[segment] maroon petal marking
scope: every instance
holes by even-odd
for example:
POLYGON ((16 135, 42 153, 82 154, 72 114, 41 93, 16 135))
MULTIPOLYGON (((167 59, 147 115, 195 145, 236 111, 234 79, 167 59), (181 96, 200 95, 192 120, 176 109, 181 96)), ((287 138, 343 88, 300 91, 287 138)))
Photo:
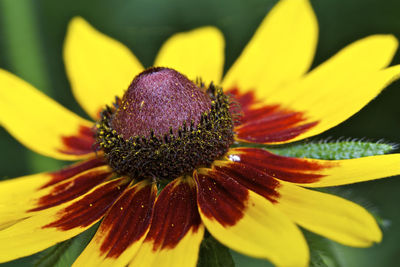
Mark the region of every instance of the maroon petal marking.
POLYGON ((240 95, 238 88, 235 88, 227 91, 232 94, 236 100, 241 105, 242 111, 242 116, 240 120, 240 124, 235 128, 237 139, 249 142, 265 143, 276 142, 281 142, 293 139, 318 124, 318 122, 308 122, 303 112, 289 110, 285 109, 278 105, 262 105, 262 103, 256 99, 252 91, 240 95))
POLYGON ((162 191, 156 200, 151 227, 147 236, 145 242, 152 242, 154 251, 161 249, 173 249, 180 241, 190 229, 194 232, 197 231, 201 223, 200 215, 198 214, 196 198, 196 190, 195 185, 187 181, 178 178, 166 186, 162 191))
POLYGON ((117 258, 133 243, 145 235, 150 225, 151 218, 155 199, 157 193, 157 189, 155 185, 144 181, 126 190, 116 202, 109 211, 102 222, 96 235, 104 236, 100 249, 102 255, 107 253, 107 257, 112 258, 117 258))
POLYGON ((254 93, 251 91, 250 91, 246 93, 240 93, 238 88, 236 87, 235 87, 228 90, 227 89, 227 93, 233 96, 235 101, 237 101, 240 105, 242 109, 242 111, 246 111, 249 110, 252 104, 257 102, 255 98, 254 93))
POLYGON ((258 120, 264 117, 268 114, 274 113, 278 108, 279 110, 279 105, 272 105, 260 107, 256 109, 252 108, 255 104, 262 104, 255 99, 254 92, 251 91, 246 93, 241 94, 237 88, 235 88, 227 91, 231 94, 235 101, 240 105, 242 116, 240 120, 241 124, 243 124, 247 122, 252 121, 258 120))
POLYGON ((260 169, 255 168, 248 164, 244 164, 239 162, 230 162, 226 161, 226 162, 214 166, 214 169, 219 171, 223 173, 232 178, 242 185, 251 190, 263 196, 272 202, 276 202, 276 199, 280 196, 276 188, 279 187, 279 181, 275 179, 266 173, 259 170, 260 169))
POLYGON ((98 170, 100 169, 95 169, 79 174, 76 176, 63 182, 57 184, 53 186, 50 193, 38 199, 37 207, 28 211, 37 211, 45 209, 64 203, 68 201, 76 198, 84 194, 89 191, 93 188, 106 180, 113 173, 107 169, 98 170))
POLYGON ((78 155, 82 155, 91 153, 95 151, 96 151, 95 143, 95 139, 93 130, 89 127, 85 126, 80 126, 78 131, 76 135, 68 136, 63 136, 62 139, 65 148, 63 149, 59 149, 60 152, 67 154, 78 155))
POLYGON ((279 114, 279 105, 272 105, 270 106, 265 106, 260 108, 254 109, 249 109, 249 106, 247 109, 243 110, 244 115, 241 120, 242 125, 243 124, 254 121, 260 120, 269 117, 266 115, 270 115, 272 116, 275 114, 279 114))
MULTIPOLYGON (((278 127, 270 130, 264 130, 260 129, 259 131, 255 130, 251 131, 247 131, 246 128, 247 124, 240 128, 236 130, 237 134, 236 136, 238 140, 256 143, 270 143, 287 141, 292 139, 296 137, 310 129, 315 126, 319 122, 314 122, 310 123, 307 123, 296 126, 293 124, 287 125, 289 124, 282 124, 278 127)), ((257 125, 261 126, 263 123, 252 123, 253 126, 257 125)))
POLYGON ((43 226, 43 228, 48 228, 53 227, 65 231, 78 227, 87 227, 101 218, 102 218, 109 208, 121 194, 126 187, 126 180, 123 178, 119 178, 98 187, 94 190, 86 195, 82 198, 63 209, 58 212, 59 219, 47 225, 43 226))
POLYGON ((96 167, 102 166, 106 164, 106 162, 103 156, 99 156, 99 157, 94 158, 74 164, 66 167, 60 170, 55 172, 49 173, 52 179, 41 188, 44 188, 53 185, 61 181, 65 180, 74 176, 80 173, 96 167))
POLYGON ((256 148, 234 148, 229 153, 229 159, 234 162, 239 162, 246 165, 251 166, 263 172, 271 177, 290 182, 297 183, 310 183, 318 181, 325 176, 320 171, 324 169, 333 167, 334 163, 319 163, 315 161, 305 159, 285 157, 286 156, 279 156, 265 150, 256 148))
POLYGON ((262 136, 262 133, 267 131, 272 132, 277 132, 286 129, 287 125, 293 125, 298 123, 302 121, 303 119, 301 114, 293 113, 277 112, 273 112, 275 113, 270 114, 259 119, 245 124, 246 131, 250 132, 254 132, 253 136, 262 136))
POLYGON ((195 177, 197 185, 197 199, 199 207, 204 215, 211 219, 216 219, 222 226, 230 226, 234 225, 243 217, 245 208, 246 208, 248 197, 248 190, 234 179, 221 171, 208 169, 208 171, 195 174, 195 177))

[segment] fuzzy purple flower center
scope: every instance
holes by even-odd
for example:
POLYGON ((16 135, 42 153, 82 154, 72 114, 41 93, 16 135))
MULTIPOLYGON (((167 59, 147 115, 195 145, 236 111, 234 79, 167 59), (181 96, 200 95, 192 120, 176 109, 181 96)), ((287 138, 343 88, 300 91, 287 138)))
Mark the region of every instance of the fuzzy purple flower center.
POLYGON ((111 122, 113 129, 125 139, 138 136, 149 137, 152 131, 157 136, 163 136, 172 130, 175 135, 185 122, 189 127, 192 121, 195 127, 197 126, 203 113, 209 111, 211 107, 211 99, 205 92, 185 76, 175 70, 167 68, 158 67, 148 69, 137 76, 133 81, 124 95, 121 103, 114 115, 111 122))

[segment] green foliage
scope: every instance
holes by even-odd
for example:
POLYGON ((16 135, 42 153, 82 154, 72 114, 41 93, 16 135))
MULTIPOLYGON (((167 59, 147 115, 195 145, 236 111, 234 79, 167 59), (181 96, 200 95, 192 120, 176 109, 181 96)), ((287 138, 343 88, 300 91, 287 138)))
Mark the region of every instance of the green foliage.
POLYGON ((332 242, 325 238, 313 233, 303 229, 303 233, 307 241, 310 251, 310 267, 340 267, 339 261, 334 251, 334 247, 332 246, 332 242))
POLYGON ((214 239, 211 235, 207 233, 201 245, 197 267, 231 267, 235 266, 234 262, 230 253, 229 249, 214 239))
POLYGON ((94 226, 77 236, 71 239, 67 240, 47 249, 41 253, 41 255, 35 264, 36 267, 64 267, 71 266, 72 264, 80 254, 90 241, 98 228, 98 224, 95 224, 94 226))
POLYGON ((297 143, 292 145, 269 149, 268 150, 279 155, 303 158, 310 158, 331 160, 335 160, 357 158, 369 156, 385 154, 395 149, 395 145, 380 142, 374 143, 375 142, 352 141, 341 141, 331 142, 322 141, 318 142, 311 142, 297 143))

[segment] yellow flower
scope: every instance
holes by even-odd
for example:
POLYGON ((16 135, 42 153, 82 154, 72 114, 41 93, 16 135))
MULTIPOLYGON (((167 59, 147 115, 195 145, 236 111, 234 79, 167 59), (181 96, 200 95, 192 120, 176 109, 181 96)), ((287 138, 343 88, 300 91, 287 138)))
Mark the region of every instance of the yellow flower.
MULTIPOLYGON (((134 55, 122 44, 100 33, 81 18, 74 18, 70 24, 65 43, 64 57, 68 76, 76 99, 94 120, 88 121, 72 113, 7 71, 0 69, 0 124, 24 145, 41 154, 59 159, 80 161, 57 172, 37 174, 0 182, 0 263, 35 253, 78 234, 102 220, 97 233, 76 261, 74 266, 195 266, 205 229, 223 244, 241 253, 269 260, 277 266, 308 266, 309 252, 303 236, 297 225, 343 244, 358 247, 365 247, 381 240, 382 234, 373 217, 363 208, 339 197, 307 189, 347 184, 381 178, 400 174, 400 154, 331 161, 277 156, 264 149, 232 146, 232 142, 275 144, 289 143, 319 134, 349 118, 380 93, 382 89, 400 75, 400 66, 388 67, 397 47, 397 41, 392 35, 374 35, 353 43, 313 70, 308 71, 314 56, 318 32, 316 19, 308 0, 281 0, 261 24, 255 35, 222 80, 224 43, 221 33, 216 28, 206 27, 172 36, 161 48, 153 66, 169 67, 145 70, 134 55), (159 117, 153 115, 162 112, 161 117, 178 120, 182 114, 174 110, 177 104, 190 114, 184 128, 175 128, 161 120, 160 127, 171 126, 171 132, 139 137, 127 135, 123 123, 126 108, 130 119, 141 114, 141 107, 155 113, 145 114, 153 130, 159 117), (163 84, 177 78, 176 86, 200 95, 186 102, 181 99, 168 99, 172 106, 156 101, 149 107, 139 94, 129 97, 129 93, 145 90, 136 84, 150 85, 146 79, 157 83, 157 90, 172 90, 163 84), (200 77, 204 83, 192 83, 179 71, 193 81, 200 77), (161 191, 157 186, 166 181, 168 185, 161 191), (111 108, 114 98, 124 96, 111 108), (207 108, 207 115, 202 108, 192 109, 194 105, 207 108), (176 159, 156 157, 157 153, 176 159), (219 90, 220 84, 227 95, 219 90)), ((129 131, 139 129, 136 122, 129 131)), ((143 99, 152 99, 146 94, 143 99)))

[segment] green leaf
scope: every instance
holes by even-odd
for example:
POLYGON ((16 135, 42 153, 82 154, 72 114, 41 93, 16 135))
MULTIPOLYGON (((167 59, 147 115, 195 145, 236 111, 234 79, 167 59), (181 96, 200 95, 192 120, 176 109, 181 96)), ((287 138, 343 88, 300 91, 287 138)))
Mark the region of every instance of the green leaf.
POLYGON ((216 240, 210 235, 206 234, 201 244, 198 263, 196 267, 231 267, 235 266, 234 262, 230 253, 229 249, 220 243, 216 240))
POLYGON ((77 236, 71 239, 67 240, 47 249, 40 254, 42 254, 39 258, 35 264, 36 267, 64 267, 71 266, 76 259, 81 253, 90 241, 98 228, 99 222, 89 229, 77 236))
POLYGON ((334 251, 334 248, 331 241, 325 238, 313 233, 303 229, 303 233, 307 241, 310 251, 310 267, 339 267, 341 266, 337 257, 334 251))
POLYGON ((311 251, 310 260, 310 267, 329 267, 323 260, 320 254, 313 251, 311 251))
POLYGON ((378 143, 358 141, 342 141, 332 142, 321 141, 319 142, 310 142, 300 143, 288 146, 284 146, 279 148, 268 148, 268 150, 279 155, 302 158, 304 157, 309 158, 332 160, 336 160, 357 158, 369 156, 385 154, 395 149, 395 145, 377 142, 378 143))
POLYGON ((250 267, 248 266, 255 267, 275 267, 268 260, 259 258, 253 258, 249 256, 242 254, 233 250, 230 250, 231 254, 235 264, 235 266, 240 267, 250 267))

